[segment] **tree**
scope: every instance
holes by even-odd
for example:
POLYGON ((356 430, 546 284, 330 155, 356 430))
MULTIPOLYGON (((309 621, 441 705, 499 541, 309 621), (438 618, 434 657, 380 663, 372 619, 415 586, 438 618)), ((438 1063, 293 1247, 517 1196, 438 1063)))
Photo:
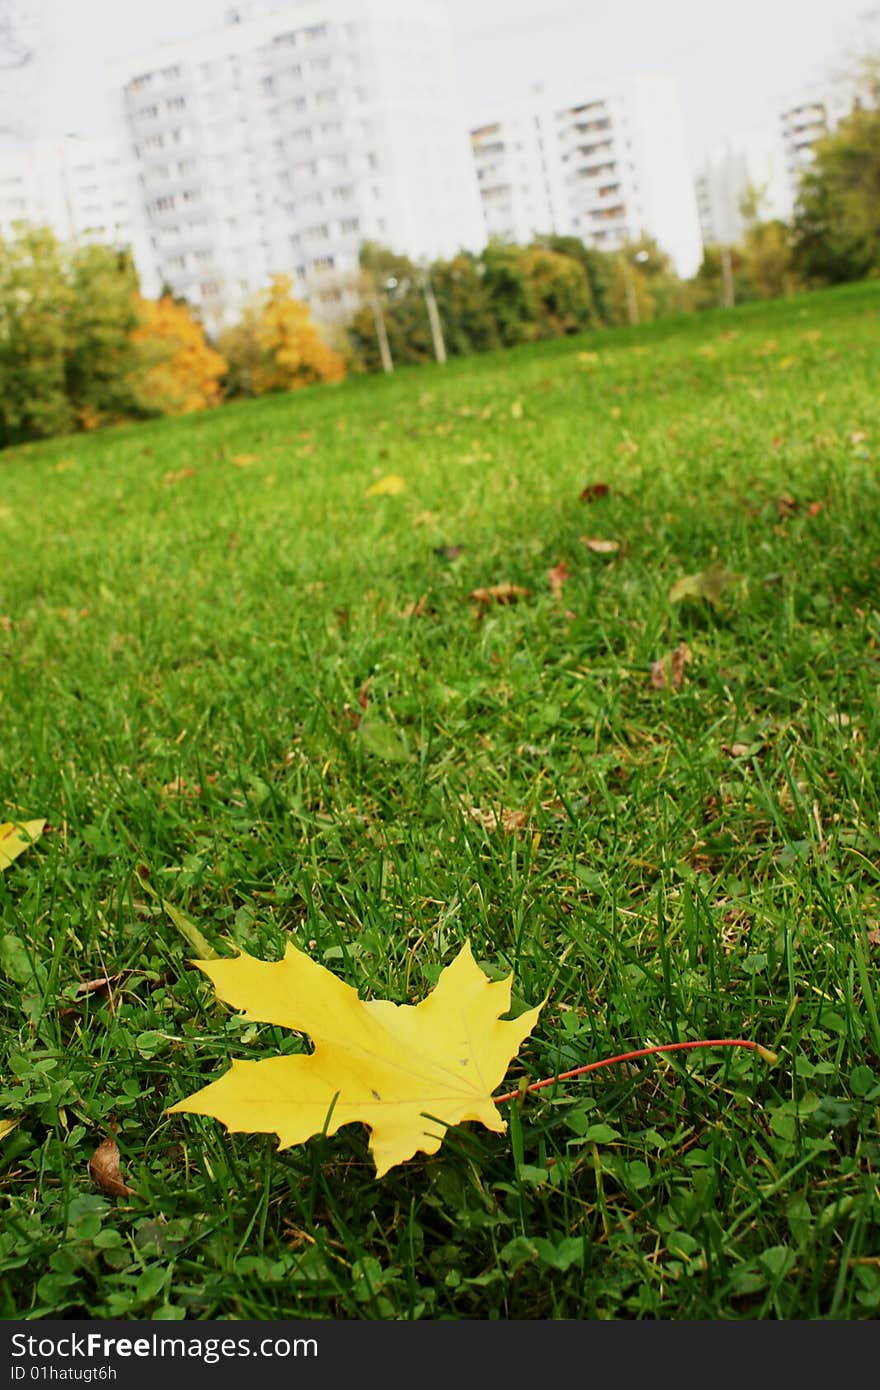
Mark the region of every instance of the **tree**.
MULTIPOLYGON (((368 241, 362 245, 359 258, 361 307, 355 314, 349 327, 349 341, 356 364, 367 370, 377 370, 384 365, 381 339, 383 330, 391 363, 395 365, 415 364, 432 360, 434 355, 428 311, 422 288, 422 271, 412 260, 376 243, 368 241)), ((433 278, 435 266, 428 271, 433 278)))
POLYGON ((471 253, 461 252, 449 260, 435 262, 430 268, 430 277, 444 329, 447 350, 452 355, 465 355, 497 348, 500 344, 489 292, 486 285, 484 267, 480 259, 471 253))
POLYGON ((800 284, 794 264, 791 229, 778 218, 763 222, 756 222, 748 227, 740 249, 740 279, 739 294, 741 299, 763 299, 785 297, 795 293, 800 284))
POLYGON ((221 335, 218 346, 228 361, 229 385, 231 394, 259 395, 271 392, 297 389, 314 383, 340 381, 345 375, 345 359, 324 341, 307 305, 292 296, 292 282, 289 276, 278 275, 273 278, 271 285, 246 306, 239 323, 221 335))
POLYGON ((73 298, 61 249, 51 229, 20 226, 13 241, 0 244, 0 446, 61 433, 74 427, 77 414, 66 393, 66 363, 73 298))
POLYGON ((222 382, 227 372, 227 363, 223 356, 208 345, 202 328, 185 306, 167 297, 155 300, 136 298, 137 322, 130 335, 131 342, 139 349, 128 380, 134 404, 139 412, 148 415, 175 415, 201 410, 221 403, 223 396, 222 382))
POLYGON ((138 279, 130 253, 99 245, 86 245, 73 250, 69 258, 67 278, 72 294, 66 325, 65 370, 65 391, 81 426, 89 428, 123 419, 131 414, 135 404, 130 377, 138 366, 138 353, 131 336, 138 324, 137 298, 138 279))
POLYGON ((560 252, 549 250, 539 244, 526 247, 494 242, 484 250, 485 281, 502 344, 509 345, 565 335, 589 327, 595 318, 589 281, 582 263, 560 252))
POLYGON ((613 322, 613 311, 610 300, 613 277, 613 260, 609 255, 585 244, 578 236, 553 234, 537 238, 535 244, 569 257, 579 263, 584 270, 589 284, 593 315, 595 325, 613 322))
POLYGON ((793 256, 795 266, 809 283, 818 284, 856 280, 880 272, 880 108, 856 108, 841 122, 834 133, 815 147, 813 164, 803 174, 795 216, 793 256))

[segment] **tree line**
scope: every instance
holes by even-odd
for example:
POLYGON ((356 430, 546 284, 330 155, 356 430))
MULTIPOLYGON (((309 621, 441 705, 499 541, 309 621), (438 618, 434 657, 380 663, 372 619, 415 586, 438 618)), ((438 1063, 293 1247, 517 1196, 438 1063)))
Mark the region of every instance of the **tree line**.
POLYGON ((738 247, 707 247, 698 273, 688 281, 677 277, 667 256, 647 237, 609 254, 588 247, 576 237, 544 236, 525 246, 493 242, 478 254, 463 252, 425 267, 376 244, 363 245, 359 275, 343 288, 356 307, 339 342, 328 345, 306 305, 294 297, 289 277, 277 276, 212 343, 192 307, 167 292, 155 300, 142 298, 130 254, 96 244, 64 248, 49 229, 20 226, 15 236, 0 245, 0 446, 126 420, 206 409, 232 397, 254 396, 343 378, 347 370, 368 371, 481 352, 619 324, 633 323, 880 275, 880 76, 875 72, 870 103, 859 105, 816 150, 802 181, 793 222, 751 220, 738 247))

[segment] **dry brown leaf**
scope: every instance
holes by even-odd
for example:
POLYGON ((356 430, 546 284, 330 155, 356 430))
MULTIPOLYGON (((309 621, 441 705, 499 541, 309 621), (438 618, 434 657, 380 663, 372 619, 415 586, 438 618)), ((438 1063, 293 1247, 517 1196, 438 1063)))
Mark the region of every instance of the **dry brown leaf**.
POLYGON ((426 591, 416 602, 411 602, 405 606, 401 613, 401 617, 405 619, 423 616, 426 610, 426 606, 428 598, 428 594, 426 591))
POLYGON ((509 582, 503 582, 492 586, 476 588, 469 593, 469 599, 478 604, 487 607, 494 603, 503 605, 517 602, 519 598, 526 597, 530 591, 526 588, 509 582))
POLYGON ((500 827, 505 833, 514 833, 524 828, 527 824, 528 818, 526 812, 508 809, 502 809, 500 816, 491 808, 474 807, 468 807, 468 813, 470 817, 488 831, 493 832, 500 827))
POLYGON ((581 536, 580 540, 591 552, 599 554, 610 554, 615 553, 620 550, 620 542, 615 540, 592 537, 581 536))
POLYGON ((259 462, 258 456, 244 453, 233 456, 231 459, 232 464, 238 467, 247 467, 259 462))
POLYGON ((13 626, 13 622, 11 618, 5 615, 0 615, 0 630, 7 632, 11 631, 13 626))
POLYGON ((164 474, 162 481, 165 486, 171 486, 182 480, 195 476, 195 469, 189 467, 176 470, 170 470, 164 474))
POLYGON ((775 499, 775 506, 777 513, 780 518, 787 518, 792 516, 799 510, 800 504, 795 497, 789 494, 782 494, 775 499))
POLYGON ((869 943, 874 946, 880 946, 880 928, 872 928, 867 933, 867 939, 869 943))
POLYGON ((565 561, 561 561, 560 563, 548 570, 548 578, 551 590, 555 598, 559 597, 566 581, 570 576, 570 572, 565 561))
POLYGON ((591 503, 604 497, 608 494, 609 488, 607 484, 601 483, 588 484, 584 487, 580 495, 580 500, 585 503, 591 503))
POLYGON ((651 669, 651 684, 656 689, 664 689, 670 686, 674 689, 679 689, 682 683, 686 666, 692 661, 692 653, 685 642, 680 642, 677 648, 672 651, 667 657, 661 658, 653 663, 651 669))
POLYGON ((133 1190, 122 1179, 120 1172, 120 1153, 115 1138, 108 1135, 96 1149, 89 1163, 89 1173, 95 1183, 105 1195, 116 1196, 133 1196, 133 1190))
MULTIPOLYGON (((164 795, 182 797, 189 799, 202 796, 204 787, 199 783, 189 784, 184 777, 179 776, 168 783, 163 785, 161 790, 164 795)), ((211 786, 218 781, 218 773, 209 773, 206 778, 206 782, 211 786)))

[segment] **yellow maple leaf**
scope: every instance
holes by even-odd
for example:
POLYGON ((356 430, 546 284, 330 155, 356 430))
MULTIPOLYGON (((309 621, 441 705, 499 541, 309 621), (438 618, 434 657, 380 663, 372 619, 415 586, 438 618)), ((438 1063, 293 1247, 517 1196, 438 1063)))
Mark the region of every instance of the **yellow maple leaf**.
POLYGON ((389 474, 371 485, 366 491, 366 496, 390 496, 397 495, 404 491, 406 486, 404 478, 396 474, 389 474))
POLYGON ((26 849, 40 837, 46 823, 44 819, 23 822, 0 824, 0 871, 4 870, 26 849))
POLYGON ((233 959, 194 962, 211 978, 219 998, 241 1010, 246 1018, 307 1033, 315 1044, 311 1055, 278 1056, 255 1062, 233 1060, 230 1071, 169 1110, 215 1117, 232 1132, 277 1133, 281 1150, 359 1120, 368 1125, 377 1178, 420 1151, 432 1155, 440 1146, 447 1127, 472 1119, 499 1133, 507 1128, 492 1097, 515 1053, 536 1022, 541 1005, 508 1022, 500 1018, 510 1007, 511 979, 491 983, 476 964, 468 944, 441 974, 434 991, 417 1005, 398 1005, 386 1000, 360 1000, 356 990, 290 943, 282 961, 268 964, 243 952, 233 959))

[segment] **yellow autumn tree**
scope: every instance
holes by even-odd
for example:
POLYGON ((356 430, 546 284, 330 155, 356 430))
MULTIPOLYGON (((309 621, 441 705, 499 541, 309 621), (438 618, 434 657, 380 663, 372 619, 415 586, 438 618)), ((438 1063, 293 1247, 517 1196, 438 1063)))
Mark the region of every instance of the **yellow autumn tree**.
POLYGON ((293 296, 291 278, 285 275, 276 275, 269 286, 246 306, 239 323, 222 334, 218 345, 229 364, 229 394, 259 395, 271 392, 292 390, 315 383, 339 381, 345 376, 345 360, 324 341, 307 305, 293 296))
POLYGON ((198 411, 220 404, 223 398, 222 382, 227 372, 227 361, 207 343, 203 329, 185 305, 166 295, 158 300, 137 299, 138 322, 130 337, 139 349, 139 364, 132 376, 132 386, 137 406, 147 414, 175 415, 198 411))

